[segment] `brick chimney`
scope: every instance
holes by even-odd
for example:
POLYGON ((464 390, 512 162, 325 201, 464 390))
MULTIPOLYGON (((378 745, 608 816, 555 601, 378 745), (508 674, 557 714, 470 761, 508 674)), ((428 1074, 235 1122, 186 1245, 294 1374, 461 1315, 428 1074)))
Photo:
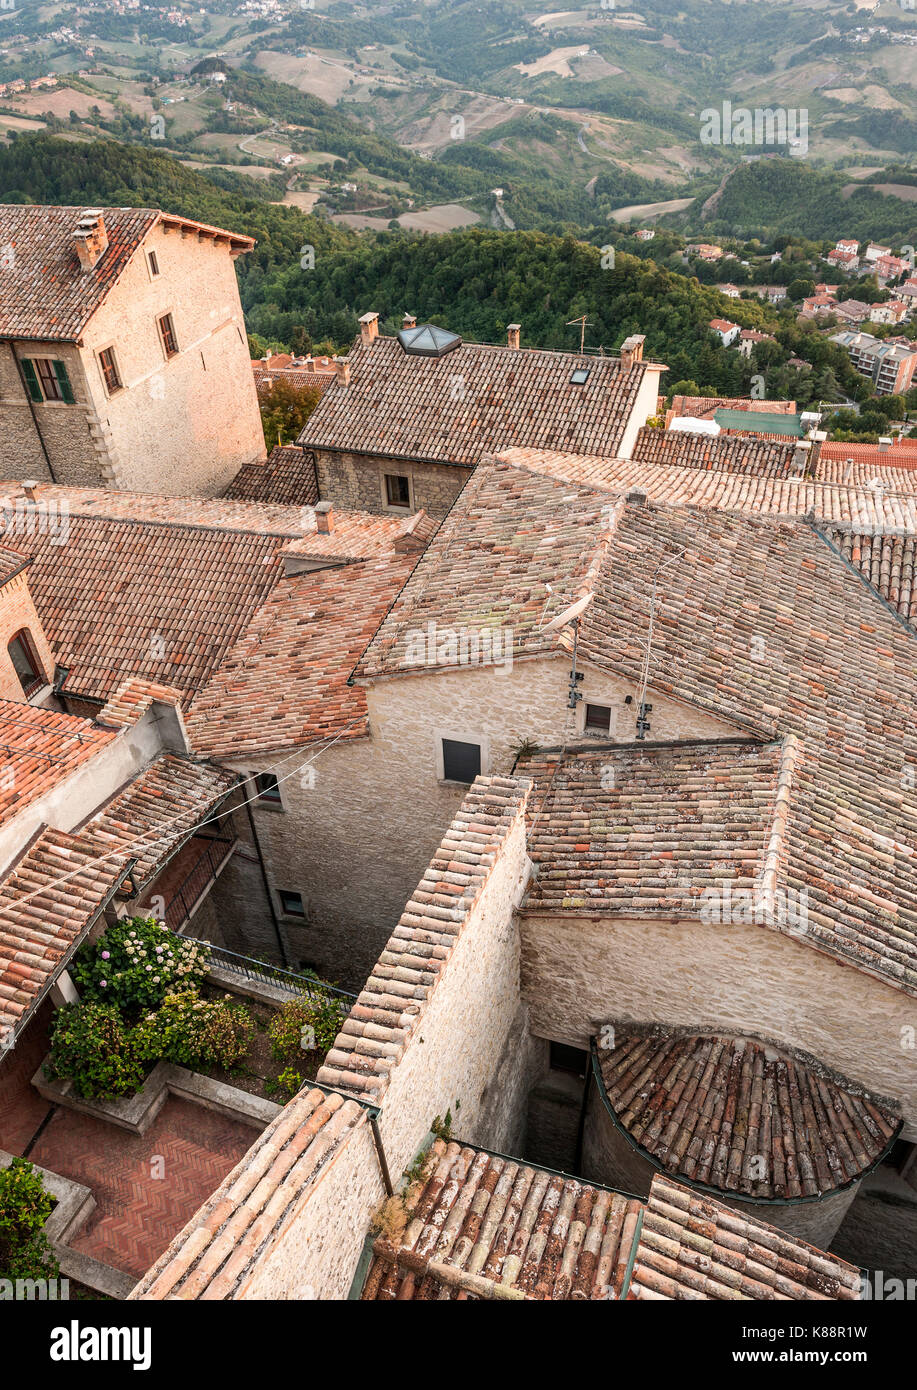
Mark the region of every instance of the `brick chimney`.
POLYGON ((82 270, 86 272, 92 270, 101 258, 108 246, 108 236, 101 209, 87 209, 82 214, 73 235, 73 239, 82 270))
POLYGON ((348 358, 334 358, 334 364, 337 382, 344 386, 348 385, 350 380, 350 364, 348 358))
POLYGON ((325 535, 330 534, 333 529, 333 510, 332 503, 328 501, 322 501, 315 505, 314 511, 316 523, 316 533, 325 535))
POLYGON ((811 453, 812 445, 810 440, 797 440, 792 460, 792 468, 801 476, 808 476, 811 472, 811 453))
POLYGON ((403 328, 407 329, 416 327, 417 320, 415 315, 406 312, 403 317, 403 328))
POLYGON ((620 350, 620 358, 622 371, 628 371, 638 362, 642 361, 645 339, 645 335, 639 334, 631 334, 623 343, 620 350))
POLYGON ((516 350, 520 350, 520 344, 521 324, 514 323, 507 326, 507 344, 510 349, 516 350))
POLYGON ((30 502, 35 502, 36 498, 35 493, 40 485, 38 481, 29 479, 31 480, 23 480, 22 484, 22 488, 26 498, 30 502))
POLYGON ((891 437, 884 436, 879 438, 878 443, 878 448, 880 453, 886 453, 892 446, 892 441, 891 437))
POLYGON ((361 339, 364 346, 370 347, 379 334, 378 313, 374 312, 368 312, 360 317, 359 322, 361 326, 361 339))

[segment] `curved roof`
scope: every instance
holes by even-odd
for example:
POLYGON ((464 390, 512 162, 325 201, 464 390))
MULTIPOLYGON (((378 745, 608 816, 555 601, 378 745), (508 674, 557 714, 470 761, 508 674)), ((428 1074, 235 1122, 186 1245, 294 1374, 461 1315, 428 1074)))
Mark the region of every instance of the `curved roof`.
POLYGON ((640 1032, 616 1032, 614 1048, 597 1052, 607 1106, 616 1123, 656 1166, 686 1182, 759 1201, 811 1200, 855 1181, 876 1164, 898 1132, 900 1121, 859 1088, 850 1087, 814 1063, 746 1037, 718 1034, 676 1035, 640 1032))

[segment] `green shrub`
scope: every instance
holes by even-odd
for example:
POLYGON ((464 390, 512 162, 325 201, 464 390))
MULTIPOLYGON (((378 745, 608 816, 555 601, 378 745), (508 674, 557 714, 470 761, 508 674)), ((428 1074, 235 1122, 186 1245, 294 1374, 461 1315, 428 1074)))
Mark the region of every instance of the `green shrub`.
POLYGON ((58 1276, 58 1266, 43 1228, 57 1200, 44 1190, 42 1178, 31 1163, 20 1157, 14 1157, 8 1167, 0 1170, 0 1277, 7 1279, 48 1279, 58 1276))
POLYGON ((269 1025, 268 1032, 275 1060, 294 1062, 305 1052, 317 1052, 324 1055, 332 1045, 346 1015, 345 1003, 334 996, 323 994, 312 999, 300 998, 287 1001, 269 1025))
POLYGON ((137 1031, 142 1054, 150 1061, 161 1059, 191 1068, 216 1067, 231 1069, 244 1056, 254 1030, 254 1021, 244 1005, 229 1002, 229 995, 220 1000, 202 999, 194 989, 184 989, 167 996, 159 1010, 148 1014, 140 1021, 137 1031))
POLYGON ((97 1003, 90 999, 62 1006, 55 1014, 47 1071, 52 1078, 70 1079, 81 1096, 93 1099, 108 1099, 136 1093, 145 1078, 145 1060, 135 1032, 124 1020, 113 1005, 97 1003))
POLYGON ((305 1079, 303 1075, 292 1067, 288 1067, 278 1074, 276 1081, 267 1083, 271 1094, 282 1094, 285 1100, 294 1097, 303 1086, 305 1079))
POLYGON ((124 920, 109 928, 100 939, 80 953, 72 969, 73 978, 84 999, 112 1004, 129 1014, 157 1007, 169 992, 199 983, 206 976, 209 957, 208 948, 172 934, 163 922, 138 917, 124 920))

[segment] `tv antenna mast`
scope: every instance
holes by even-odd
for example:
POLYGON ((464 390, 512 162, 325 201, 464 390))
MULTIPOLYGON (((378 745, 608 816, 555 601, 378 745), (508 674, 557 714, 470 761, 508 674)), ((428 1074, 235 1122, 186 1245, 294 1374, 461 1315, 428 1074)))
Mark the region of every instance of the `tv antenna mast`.
POLYGON ((591 327, 595 325, 587 319, 587 313, 579 317, 567 322, 566 326, 573 326, 580 325, 581 331, 580 354, 584 353, 585 332, 587 327, 591 327))

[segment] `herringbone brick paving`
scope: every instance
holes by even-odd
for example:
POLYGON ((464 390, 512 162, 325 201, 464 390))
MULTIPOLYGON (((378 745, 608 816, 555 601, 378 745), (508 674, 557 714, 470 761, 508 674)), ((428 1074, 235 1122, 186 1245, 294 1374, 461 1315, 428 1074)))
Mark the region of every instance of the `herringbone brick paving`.
POLYGON ((256 1131, 187 1101, 170 1097, 146 1134, 140 1137, 93 1117, 58 1108, 29 1156, 35 1163, 89 1186, 97 1202, 95 1213, 72 1241, 74 1248, 138 1278, 151 1266, 173 1238, 254 1142, 256 1131))

